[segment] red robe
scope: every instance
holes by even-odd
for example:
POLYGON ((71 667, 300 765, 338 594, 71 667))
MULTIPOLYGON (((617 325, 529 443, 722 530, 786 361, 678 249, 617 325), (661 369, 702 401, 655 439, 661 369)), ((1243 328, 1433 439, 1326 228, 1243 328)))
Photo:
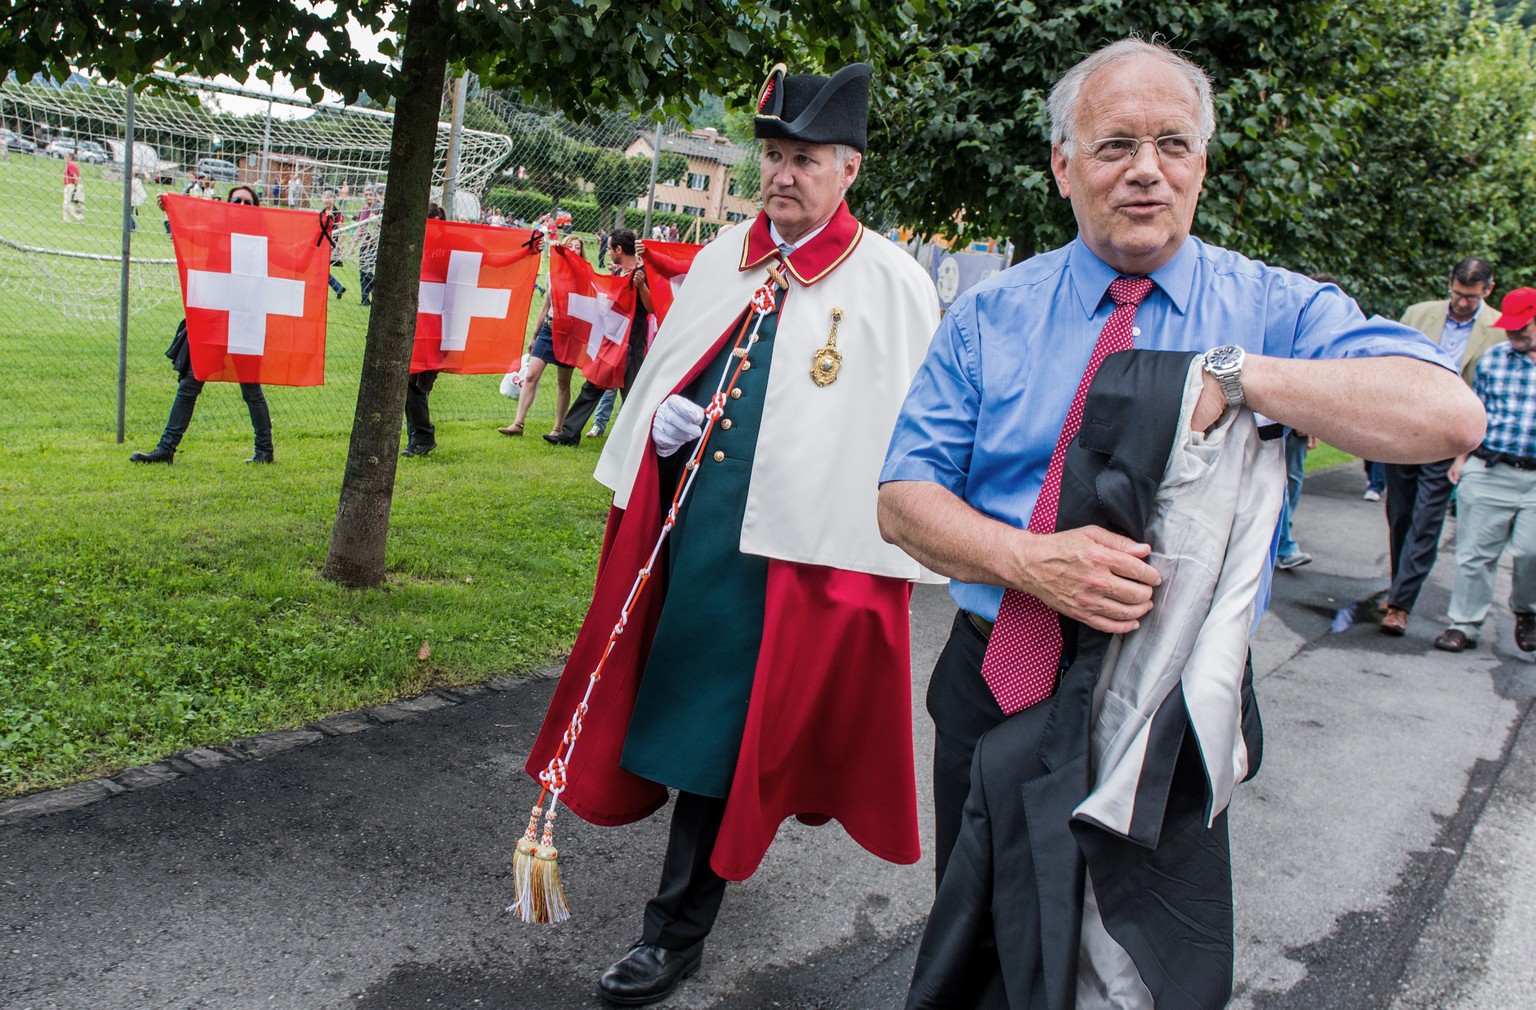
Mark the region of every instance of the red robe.
MULTIPOLYGON (((919 858, 910 694, 909 583, 903 579, 770 559, 767 576, 764 627, 739 756, 711 866, 723 878, 740 881, 755 872, 781 821, 792 815, 813 824, 836 818, 865 849, 892 862, 911 863, 919 858)), ((560 801, 591 823, 614 825, 640 820, 666 803, 666 788, 618 766, 640 680, 665 593, 663 565, 640 595, 594 689, 579 741, 568 755, 567 788, 560 801)), ((592 602, 526 768, 536 778, 552 758, 605 647, 637 574, 655 546, 672 488, 660 488, 656 454, 646 451, 625 509, 610 511, 592 602)), ((736 331, 733 325, 676 386, 683 389, 736 331)), ((747 238, 749 251, 767 239, 766 220, 760 219, 747 238)), ((827 251, 834 257, 844 249, 831 243, 827 251)))

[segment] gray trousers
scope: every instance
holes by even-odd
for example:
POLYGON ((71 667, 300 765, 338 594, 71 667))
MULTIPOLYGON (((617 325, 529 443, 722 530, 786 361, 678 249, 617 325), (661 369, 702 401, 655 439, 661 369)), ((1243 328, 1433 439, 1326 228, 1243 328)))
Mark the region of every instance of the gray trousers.
POLYGON ((1456 549, 1456 575, 1448 613, 1451 628, 1459 630, 1475 641, 1492 604, 1498 561, 1507 547, 1513 561, 1513 589, 1509 607, 1517 614, 1536 613, 1536 471, 1520 470, 1507 465, 1492 466, 1475 457, 1469 458, 1459 483, 1456 549))

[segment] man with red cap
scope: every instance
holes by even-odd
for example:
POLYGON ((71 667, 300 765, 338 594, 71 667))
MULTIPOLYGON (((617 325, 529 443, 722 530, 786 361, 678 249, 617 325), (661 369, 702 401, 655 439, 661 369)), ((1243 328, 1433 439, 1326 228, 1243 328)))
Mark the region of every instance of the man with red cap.
POLYGON ((749 225, 727 231, 699 253, 638 375, 595 473, 615 493, 593 600, 527 769, 568 783, 558 800, 594 824, 623 824, 648 816, 678 789, 660 887, 646 907, 641 938, 598 982, 603 997, 626 1006, 658 1001, 696 970, 728 882, 752 875, 785 817, 819 824, 835 818, 868 851, 896 863, 919 858, 911 718, 908 608, 911 582, 938 579, 880 536, 876 518, 877 476, 897 411, 939 318, 935 287, 912 257, 853 218, 843 198, 859 173, 865 147, 870 67, 856 63, 829 77, 771 72, 756 106, 763 212, 749 225), (604 664, 567 765, 553 763, 598 662, 604 664), (631 607, 625 603, 673 511, 677 522, 631 607), (693 479, 681 507, 670 505, 681 476, 693 479), (624 632, 608 646, 623 612, 624 632))
POLYGON ((1454 459, 1448 476, 1457 486, 1456 574, 1448 614, 1451 625, 1434 640, 1435 648, 1456 653, 1475 646, 1492 602, 1497 565, 1506 548, 1512 556, 1513 584, 1510 605, 1515 617, 1515 642, 1521 651, 1536 652, 1536 288, 1517 288, 1504 298, 1495 328, 1506 331, 1507 340, 1489 349, 1479 361, 1472 387, 1487 413, 1487 432, 1479 447, 1454 459))

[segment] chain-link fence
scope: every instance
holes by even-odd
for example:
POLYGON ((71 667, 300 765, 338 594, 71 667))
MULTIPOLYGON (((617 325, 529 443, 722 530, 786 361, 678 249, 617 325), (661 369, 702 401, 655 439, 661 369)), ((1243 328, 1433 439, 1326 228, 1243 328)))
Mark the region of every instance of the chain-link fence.
MULTIPOLYGON (((276 424, 284 433, 346 433, 353 414, 368 311, 359 301, 359 255, 366 256, 380 198, 387 199, 391 116, 375 109, 324 105, 200 81, 166 79, 162 93, 141 94, 134 100, 133 176, 124 183, 128 92, 76 77, 61 85, 0 82, 0 366, 29 380, 14 385, 0 442, 46 437, 49 431, 114 432, 119 383, 119 305, 127 292, 126 432, 129 442, 151 444, 166 416, 176 383, 163 353, 182 314, 173 248, 157 195, 183 192, 199 179, 221 198, 236 181, 258 187, 267 204, 314 209, 330 198, 345 216, 336 279, 347 289, 329 308, 325 386, 266 389, 276 424), (130 202, 129 269, 122 270, 124 199, 130 202), (73 154, 80 183, 68 187, 65 167, 73 154)), ((470 83, 466 95, 451 216, 513 225, 558 215, 578 235, 617 225, 642 230, 648 211, 654 236, 704 242, 721 226, 756 213, 756 152, 713 129, 689 130, 617 114, 584 124, 470 83)), ((495 376, 446 376, 432 393, 435 419, 501 419, 510 412, 495 376)), ((196 426, 244 427, 249 423, 239 396, 205 396, 198 403, 196 426)), ((448 161, 454 87, 446 87, 438 136, 434 200, 441 202, 448 161)), ((588 257, 597 259, 597 242, 588 242, 588 257)))

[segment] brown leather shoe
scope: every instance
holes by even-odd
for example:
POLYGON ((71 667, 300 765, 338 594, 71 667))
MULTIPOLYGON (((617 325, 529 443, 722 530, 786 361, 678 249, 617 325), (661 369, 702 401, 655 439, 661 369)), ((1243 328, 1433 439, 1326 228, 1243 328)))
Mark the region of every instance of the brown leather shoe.
POLYGON ((1475 643, 1464 633, 1457 629, 1452 628, 1446 630, 1436 637, 1433 644, 1436 649, 1449 652, 1460 652, 1470 648, 1475 647, 1475 643))
POLYGON ((1409 613, 1402 608, 1389 605, 1380 624, 1381 632, 1396 636, 1401 636, 1405 634, 1407 628, 1409 613))
POLYGON ((1536 652, 1536 614, 1517 614, 1515 616, 1515 640, 1519 649, 1526 652, 1536 652))

